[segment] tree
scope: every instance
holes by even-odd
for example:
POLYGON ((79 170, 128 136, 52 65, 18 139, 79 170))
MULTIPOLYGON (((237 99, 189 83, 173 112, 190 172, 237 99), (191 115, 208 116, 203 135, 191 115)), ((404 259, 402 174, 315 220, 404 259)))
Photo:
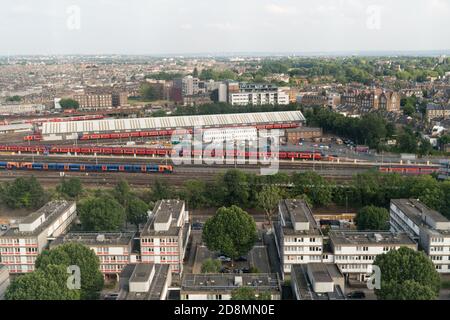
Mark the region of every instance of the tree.
POLYGON ((310 198, 314 205, 322 206, 327 205, 332 202, 332 191, 330 183, 326 179, 314 172, 307 172, 305 173, 297 173, 293 175, 293 181, 294 185, 293 192, 295 195, 306 194, 310 198))
POLYGON ((78 213, 82 226, 85 231, 118 231, 123 225, 125 221, 125 210, 116 200, 107 196, 103 195, 95 198, 89 198, 80 202, 78 206, 78 213))
POLYGON ((206 193, 206 185, 204 181, 198 180, 187 180, 184 184, 184 188, 183 192, 185 197, 185 199, 188 203, 190 208, 195 209, 200 208, 204 206, 209 202, 205 195, 206 193))
POLYGON ((145 83, 141 86, 140 91, 141 99, 142 99, 146 101, 156 101, 161 99, 160 91, 159 91, 155 85, 152 85, 148 83, 145 83))
POLYGON ((204 226, 202 237, 208 248, 213 251, 219 251, 234 260, 239 257, 247 254, 253 246, 257 238, 257 233, 255 221, 247 212, 236 206, 233 206, 228 208, 223 207, 219 209, 213 217, 207 220, 204 226))
POLYGON ((131 196, 131 190, 129 185, 127 181, 123 179, 121 179, 114 189, 113 191, 113 195, 116 200, 125 208, 126 208, 129 200, 131 196))
POLYGON ((169 186, 165 180, 156 179, 155 181, 152 189, 151 200, 155 202, 159 200, 172 198, 172 191, 169 186))
POLYGON ((17 277, 7 289, 5 297, 8 300, 80 300, 80 290, 72 290, 67 287, 67 279, 69 275, 66 268, 61 265, 48 265, 45 270, 39 270, 17 277))
POLYGON ((355 220, 358 230, 389 230, 389 212, 384 208, 377 207, 373 206, 366 206, 359 210, 355 220))
POLYGON ((221 261, 217 259, 213 259, 209 258, 205 260, 202 265, 201 270, 202 273, 219 273, 222 265, 221 261))
POLYGON ((249 189, 248 185, 247 176, 242 172, 238 170, 228 170, 223 177, 222 184, 225 193, 224 200, 225 205, 240 205, 244 206, 247 205, 249 197, 249 189))
POLYGON ((271 223, 278 204, 281 199, 281 191, 278 187, 271 185, 265 185, 260 192, 256 195, 258 205, 265 211, 268 222, 271 223))
POLYGON ((428 206, 437 210, 439 210, 443 201, 445 197, 444 190, 446 190, 442 188, 442 183, 439 182, 430 175, 426 175, 422 176, 416 177, 410 179, 410 186, 409 196, 419 199, 428 206))
POLYGON ((271 300, 271 294, 268 292, 258 292, 254 289, 249 287, 241 287, 232 291, 231 296, 231 300, 271 300))
POLYGON ((127 221, 135 225, 139 231, 139 225, 142 223, 146 222, 148 218, 148 214, 149 206, 143 201, 138 198, 134 197, 129 200, 128 205, 126 209, 126 213, 127 221))
POLYGON ((21 177, 14 180, 14 182, 5 184, 1 196, 3 201, 8 207, 13 209, 20 208, 31 208, 36 209, 42 207, 45 203, 47 197, 44 190, 40 184, 35 177, 25 178, 21 177))
MULTIPOLYGON (((47 250, 42 252, 38 257, 35 264, 36 268, 45 272, 51 271, 51 265, 62 265, 65 271, 68 266, 77 266, 80 268, 81 284, 81 299, 89 300, 92 299, 97 299, 104 283, 103 276, 100 271, 100 264, 99 259, 92 250, 82 244, 74 243, 68 243, 59 246, 49 251, 47 250)), ((67 272, 64 279, 67 279, 67 272)), ((63 284, 66 285, 66 280, 63 284)))
POLYGON ((440 278, 439 274, 435 269, 433 262, 428 258, 424 252, 420 252, 407 248, 403 247, 398 250, 392 250, 386 254, 378 255, 374 263, 381 269, 381 289, 375 291, 378 299, 385 300, 432 300, 438 297, 440 286, 440 278))
POLYGON ((70 198, 77 198, 81 195, 83 191, 83 187, 80 179, 75 177, 73 177, 68 179, 64 178, 61 183, 57 188, 57 190, 70 198))
POLYGON ((73 99, 68 98, 66 99, 61 99, 59 103, 62 109, 78 109, 79 107, 79 102, 73 99))

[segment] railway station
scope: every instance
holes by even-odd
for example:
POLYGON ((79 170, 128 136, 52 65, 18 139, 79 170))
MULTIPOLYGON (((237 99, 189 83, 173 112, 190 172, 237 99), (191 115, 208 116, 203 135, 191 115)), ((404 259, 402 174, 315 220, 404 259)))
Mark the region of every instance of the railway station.
POLYGON ((305 118, 300 111, 288 111, 284 112, 247 113, 239 114, 208 115, 196 116, 186 116, 151 118, 135 118, 103 120, 95 120, 71 122, 48 122, 42 124, 41 140, 48 141, 104 139, 153 136, 165 136, 170 135, 176 130, 192 130, 196 127, 206 128, 204 129, 214 128, 255 127, 258 129, 283 129, 300 127, 306 122, 305 118))

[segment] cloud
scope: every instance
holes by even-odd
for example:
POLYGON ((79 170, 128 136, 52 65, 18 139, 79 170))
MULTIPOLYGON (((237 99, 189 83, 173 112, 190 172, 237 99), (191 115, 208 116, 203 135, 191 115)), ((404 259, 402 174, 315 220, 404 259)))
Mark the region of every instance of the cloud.
POLYGON ((183 24, 179 27, 183 30, 192 30, 193 28, 194 27, 190 24, 183 24))
POLYGON ((206 26, 209 28, 217 29, 223 31, 230 31, 239 29, 239 26, 233 24, 228 22, 224 22, 226 23, 219 23, 207 24, 206 26))

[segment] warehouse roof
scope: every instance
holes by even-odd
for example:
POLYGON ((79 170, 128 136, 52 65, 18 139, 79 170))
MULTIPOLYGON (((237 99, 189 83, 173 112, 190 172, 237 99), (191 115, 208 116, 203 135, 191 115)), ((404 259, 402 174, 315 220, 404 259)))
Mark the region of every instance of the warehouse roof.
POLYGON ((72 122, 44 123, 42 129, 42 135, 94 132, 135 131, 151 130, 189 128, 196 126, 203 126, 208 127, 238 125, 247 125, 268 123, 291 122, 296 122, 305 121, 303 114, 299 111, 287 111, 285 112, 244 113, 236 114, 212 115, 190 116, 165 117, 157 118, 133 118, 105 120, 95 120, 72 122))

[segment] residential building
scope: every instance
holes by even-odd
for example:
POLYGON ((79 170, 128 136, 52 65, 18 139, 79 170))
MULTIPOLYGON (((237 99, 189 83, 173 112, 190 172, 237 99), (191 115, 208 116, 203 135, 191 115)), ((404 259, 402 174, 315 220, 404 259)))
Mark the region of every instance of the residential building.
POLYGON ((345 280, 343 275, 339 269, 335 264, 325 263, 308 263, 310 264, 297 265, 293 265, 291 271, 291 284, 293 295, 296 300, 345 300, 345 280))
POLYGON ((403 231, 407 233, 416 240, 435 265, 436 269, 439 273, 450 273, 450 221, 440 213, 430 208, 418 200, 414 199, 393 199, 390 205, 390 225, 392 230, 397 231, 403 231))
POLYGON ((10 282, 9 272, 7 266, 0 264, 0 300, 3 300, 5 296, 6 291, 9 286, 10 282))
POLYGON ((380 95, 379 100, 379 109, 389 111, 387 112, 392 112, 399 113, 400 111, 400 105, 401 99, 400 95, 396 92, 390 91, 385 91, 380 95))
POLYGON ((50 241, 67 232, 71 223, 76 217, 76 203, 62 200, 56 200, 48 203, 40 209, 21 220, 17 225, 11 226, 4 232, 0 232, 0 263, 6 265, 11 274, 33 272, 35 261, 37 257, 43 250, 47 248, 50 241))
POLYGON ((299 128, 287 129, 286 132, 286 137, 288 142, 292 144, 298 144, 301 138, 302 139, 310 139, 322 137, 323 133, 322 128, 306 127, 297 127, 299 128))
POLYGON ((114 92, 112 93, 91 93, 79 95, 76 95, 72 98, 77 101, 79 104, 80 109, 94 110, 111 108, 115 107, 124 106, 128 104, 128 92, 114 92))
POLYGON ((231 300, 233 291, 241 287, 251 288, 255 290, 256 294, 261 293, 269 293, 272 300, 281 300, 281 283, 278 274, 266 274, 262 273, 258 274, 223 274, 186 274, 182 279, 180 295, 182 300, 231 300))
POLYGON ((183 96, 190 96, 195 95, 199 93, 199 84, 200 80, 197 78, 192 77, 194 76, 187 76, 182 79, 182 92, 183 96))
POLYGON ((405 233, 381 232, 340 231, 331 231, 329 234, 330 246, 334 262, 347 279, 351 279, 363 281, 373 273, 372 267, 375 260, 378 255, 386 253, 392 250, 396 250, 402 247, 407 247, 417 251, 417 245, 411 237, 405 233))
POLYGON ((84 245, 93 250, 98 257, 100 262, 100 270, 104 275, 117 276, 123 270, 125 266, 136 261, 132 258, 133 244, 135 233, 131 232, 121 233, 122 232, 110 233, 93 233, 71 232, 59 237, 49 245, 51 249, 66 243, 79 243, 84 245))
POLYGON ((170 265, 154 264, 150 263, 148 264, 129 264, 123 269, 120 275, 119 285, 120 289, 118 300, 167 300, 168 290, 172 280, 172 274, 170 270, 170 265))
POLYGON ((181 274, 183 270, 183 261, 190 231, 189 214, 185 207, 185 202, 180 200, 162 200, 157 202, 152 213, 141 234, 140 242, 142 263, 167 264, 171 265, 171 272, 181 274))
POLYGON ((390 112, 400 112, 400 102, 401 98, 399 93, 393 91, 376 88, 377 89, 364 90, 362 91, 354 89, 349 90, 345 92, 341 95, 341 99, 340 103, 346 106, 355 108, 356 107, 360 108, 366 111, 375 110, 381 109, 390 112))
POLYGON ((316 94, 306 94, 302 96, 301 95, 299 100, 297 101, 300 103, 304 106, 327 106, 329 102, 329 100, 327 96, 316 94))
POLYGON ((233 105, 289 105, 289 94, 275 86, 271 85, 261 84, 239 84, 239 92, 234 92, 234 89, 230 89, 230 84, 228 89, 229 95, 229 103, 233 105))
POLYGON ((445 119, 450 118, 450 106, 433 104, 428 104, 426 110, 426 116, 429 122, 430 121, 434 119, 445 119))
POLYGON ((279 257, 280 257, 283 274, 290 273, 292 266, 296 264, 304 264, 318 262, 322 262, 323 240, 323 236, 320 228, 314 218, 310 206, 303 200, 284 200, 280 201, 278 206, 279 218, 279 222, 275 226, 275 238, 279 257))

